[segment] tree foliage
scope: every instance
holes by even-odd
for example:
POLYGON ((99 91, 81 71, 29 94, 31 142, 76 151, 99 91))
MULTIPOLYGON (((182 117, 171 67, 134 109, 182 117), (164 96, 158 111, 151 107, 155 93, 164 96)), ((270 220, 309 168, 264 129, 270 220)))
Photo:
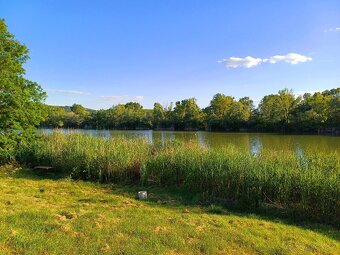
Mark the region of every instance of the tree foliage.
POLYGON ((265 96, 261 101, 259 105, 259 113, 262 120, 262 124, 268 126, 266 127, 275 128, 281 127, 286 128, 291 123, 292 119, 292 115, 299 104, 301 100, 301 97, 295 97, 292 91, 290 91, 287 89, 283 89, 278 92, 278 94, 265 96))
POLYGON ((44 119, 45 113, 45 108, 42 102, 46 96, 40 85, 24 78, 25 70, 23 66, 29 58, 27 47, 15 39, 13 34, 8 31, 4 20, 0 20, 0 154, 2 158, 7 158, 16 147, 29 142, 34 136, 34 127, 38 125, 44 119))
POLYGON ((247 97, 242 98, 237 102, 233 97, 218 93, 213 98, 210 103, 210 105, 205 110, 207 117, 207 125, 209 130, 225 130, 234 129, 241 126, 244 126, 249 119, 253 106, 253 102, 247 97))
POLYGON ((199 107, 195 98, 186 99, 175 103, 173 110, 171 103, 167 108, 156 102, 152 110, 146 110, 138 103, 131 102, 126 104, 120 104, 109 109, 89 112, 82 106, 74 105, 68 111, 63 108, 57 109, 53 106, 49 107, 49 116, 44 125, 50 127, 75 127, 105 129, 161 129, 184 130, 238 130, 243 129, 265 131, 316 131, 327 128, 340 128, 340 88, 312 94, 307 93, 302 96, 295 96, 292 90, 282 89, 278 93, 264 96, 256 109, 252 100, 248 97, 241 98, 237 101, 233 97, 218 93, 212 99, 209 106, 203 109, 199 107), (82 116, 81 123, 78 122, 78 115, 82 116))
POLYGON ((203 123, 203 114, 197 103, 195 98, 189 98, 191 99, 187 99, 180 101, 176 102, 173 112, 173 121, 175 128, 175 129, 186 130, 198 129, 202 127, 203 123))

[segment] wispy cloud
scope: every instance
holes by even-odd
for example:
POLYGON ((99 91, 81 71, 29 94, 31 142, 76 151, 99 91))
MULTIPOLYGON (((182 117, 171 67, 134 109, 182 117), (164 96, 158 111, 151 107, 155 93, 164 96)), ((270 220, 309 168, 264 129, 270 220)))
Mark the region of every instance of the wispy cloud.
POLYGON ((263 62, 268 62, 274 64, 280 62, 285 62, 291 64, 295 64, 307 62, 307 61, 311 61, 312 59, 313 58, 309 57, 299 54, 295 53, 290 53, 286 55, 279 55, 273 56, 267 59, 263 59, 263 62))
POLYGON ((258 58, 254 58, 250 56, 248 56, 244 58, 235 57, 231 57, 228 59, 224 59, 217 62, 225 65, 226 67, 231 68, 243 67, 250 68, 259 65, 262 61, 262 59, 258 58))
POLYGON ((68 94, 79 95, 90 95, 90 93, 88 92, 76 90, 71 90, 55 89, 45 89, 48 91, 54 93, 68 94))
POLYGON ((124 96, 100 96, 100 99, 105 100, 111 101, 120 100, 124 98, 124 96))
POLYGON ((138 102, 142 101, 145 98, 142 96, 137 96, 119 95, 113 95, 111 96, 100 96, 100 99, 103 100, 108 101, 125 102, 131 101, 138 102))
POLYGON ((279 62, 283 62, 291 64, 296 64, 305 62, 310 61, 312 61, 312 58, 307 56, 302 55, 297 53, 288 53, 290 54, 282 55, 277 55, 262 59, 263 58, 256 58, 249 56, 243 58, 237 57, 232 57, 218 61, 218 63, 220 63, 224 65, 228 68, 236 68, 240 67, 251 68, 259 65, 262 63, 268 63, 275 64, 279 62))
POLYGON ((330 28, 323 31, 325 32, 340 32, 340 27, 336 27, 334 28, 330 28))

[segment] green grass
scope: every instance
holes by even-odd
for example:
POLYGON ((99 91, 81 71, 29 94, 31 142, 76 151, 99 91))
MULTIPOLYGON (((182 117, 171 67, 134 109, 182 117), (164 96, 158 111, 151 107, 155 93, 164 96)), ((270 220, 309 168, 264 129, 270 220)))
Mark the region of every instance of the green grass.
POLYGON ((51 173, 50 174, 8 166, 0 168, 0 254, 340 254, 340 236, 339 231, 330 226, 311 223, 297 225, 285 220, 229 211, 218 206, 197 206, 187 192, 183 193, 177 189, 153 187, 146 188, 150 195, 149 201, 138 201, 134 197, 140 187, 133 185, 121 186, 74 180, 51 173))
POLYGON ((202 147, 195 143, 184 143, 169 140, 162 143, 156 140, 153 145, 141 138, 128 139, 123 137, 108 139, 77 134, 66 135, 58 133, 42 137, 43 141, 28 148, 21 148, 17 154, 18 161, 32 165, 52 165, 61 173, 71 176, 76 179, 105 181, 120 184, 143 184, 147 186, 151 183, 163 187, 180 187, 204 197, 209 201, 220 201, 224 204, 243 209, 257 209, 263 207, 274 207, 293 217, 302 218, 339 225, 340 205, 340 157, 339 153, 304 152, 303 156, 290 152, 280 152, 262 151, 258 156, 232 147, 216 150, 202 147))

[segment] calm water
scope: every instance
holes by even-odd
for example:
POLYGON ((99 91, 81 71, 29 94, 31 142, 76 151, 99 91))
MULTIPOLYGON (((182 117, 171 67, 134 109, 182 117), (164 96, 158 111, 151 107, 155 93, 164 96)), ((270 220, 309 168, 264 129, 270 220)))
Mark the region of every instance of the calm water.
MULTIPOLYGON (((262 148, 273 150, 281 150, 302 152, 308 149, 329 152, 336 151, 340 152, 340 136, 308 135, 290 135, 262 133, 226 133, 208 132, 200 131, 196 132, 166 131, 155 131, 149 130, 143 131, 100 130, 66 130, 61 130, 66 133, 73 132, 77 132, 97 136, 109 137, 120 136, 133 137, 140 136, 144 137, 150 141, 169 139, 177 139, 186 141, 191 140, 195 140, 204 145, 216 148, 219 148, 230 145, 234 145, 242 149, 249 150, 256 153, 262 148)), ((53 132, 49 129, 43 129, 42 132, 47 133, 53 132)))

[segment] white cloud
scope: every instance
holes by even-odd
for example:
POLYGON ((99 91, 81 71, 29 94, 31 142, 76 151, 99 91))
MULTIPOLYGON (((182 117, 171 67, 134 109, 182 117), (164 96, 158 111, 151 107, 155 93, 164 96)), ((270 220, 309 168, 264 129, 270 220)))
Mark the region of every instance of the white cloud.
POLYGON ((307 56, 302 55, 297 53, 290 53, 286 55, 277 55, 262 59, 260 58, 255 58, 250 56, 244 57, 246 58, 232 57, 217 62, 224 65, 228 68, 236 68, 240 67, 251 68, 259 65, 262 63, 268 63, 275 64, 279 62, 285 62, 291 64, 296 64, 305 62, 310 61, 312 61, 312 58, 307 56))
POLYGON ((325 30, 325 32, 340 32, 340 27, 335 27, 337 28, 330 28, 325 30))
POLYGON ((227 67, 230 68, 234 68, 241 67, 250 68, 258 65, 261 63, 262 59, 258 58, 254 58, 250 56, 248 56, 244 58, 235 57, 231 57, 228 59, 224 59, 218 62, 223 64, 227 67))
POLYGON ((75 90, 71 90, 55 89, 45 89, 48 91, 54 93, 68 94, 83 95, 90 95, 90 93, 88 92, 81 91, 75 90))
POLYGON ((119 95, 114 95, 110 96, 100 96, 100 99, 103 100, 108 101, 125 102, 133 101, 134 102, 139 102, 143 100, 145 98, 142 96, 137 96, 119 95))
POLYGON ((312 59, 312 58, 300 54, 294 53, 290 53, 286 55, 279 55, 273 56, 267 59, 263 59, 263 62, 268 62, 274 64, 282 61, 291 64, 296 64, 305 62, 313 60, 312 59))

